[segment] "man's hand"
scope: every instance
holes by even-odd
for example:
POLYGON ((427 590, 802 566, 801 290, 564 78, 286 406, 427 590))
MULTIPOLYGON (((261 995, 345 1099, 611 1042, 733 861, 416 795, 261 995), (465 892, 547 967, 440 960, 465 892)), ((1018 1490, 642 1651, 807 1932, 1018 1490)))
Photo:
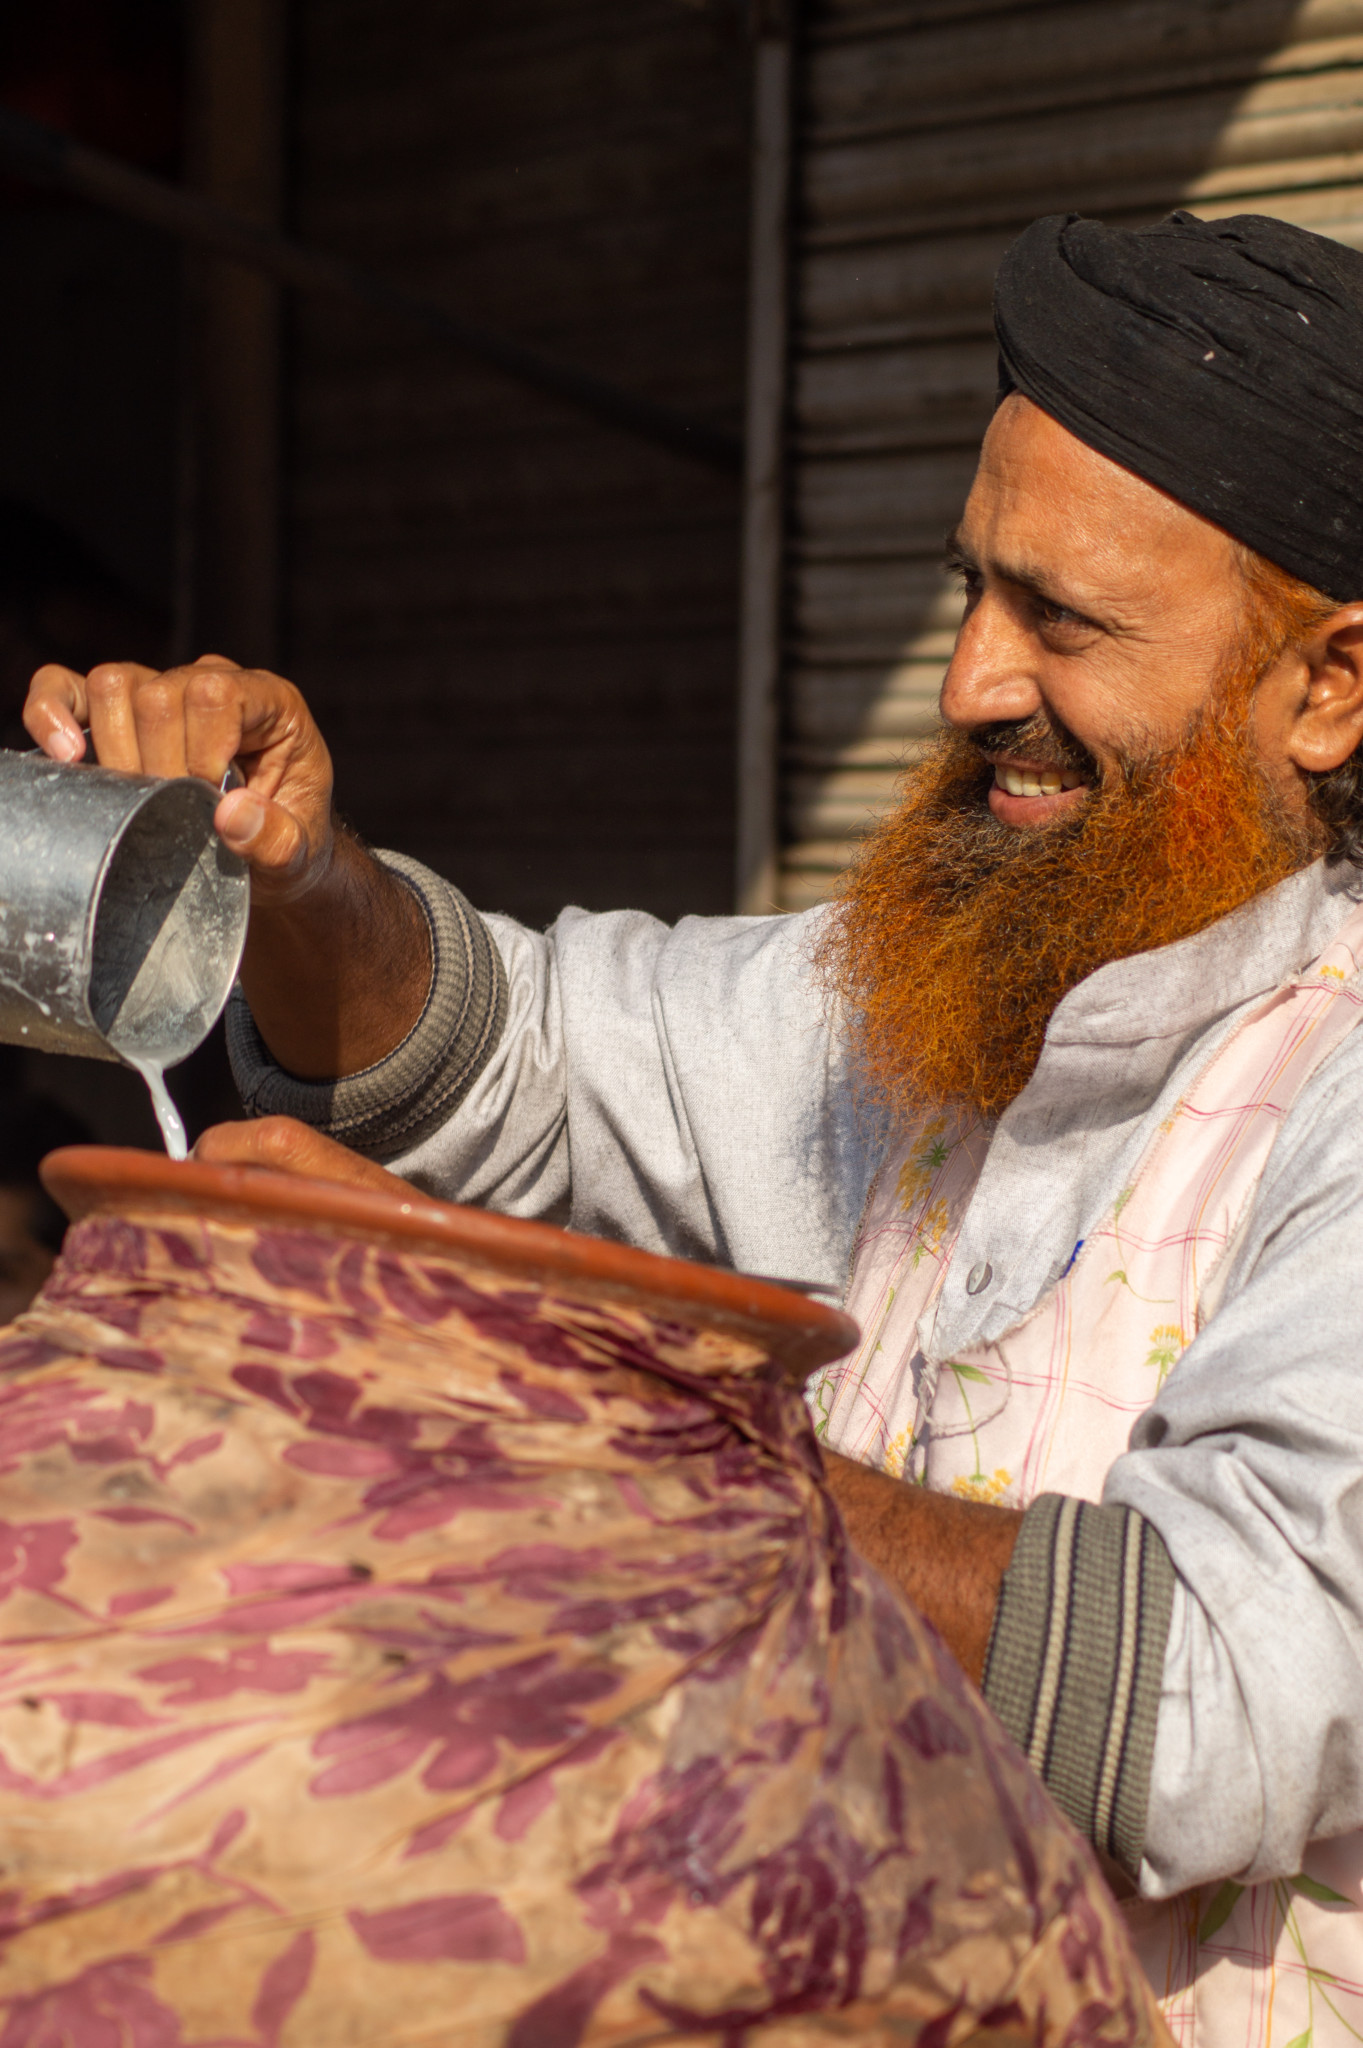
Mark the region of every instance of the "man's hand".
POLYGON ((333 857, 331 757, 303 699, 294 686, 269 672, 246 670, 220 657, 208 656, 166 673, 129 663, 101 665, 85 676, 52 664, 32 677, 23 722, 38 745, 53 759, 74 763, 90 753, 103 767, 161 777, 196 775, 219 786, 235 760, 247 786, 224 795, 214 820, 225 843, 252 867, 253 902, 279 904, 298 899, 324 875, 333 857))
POLYGON ((301 1079, 333 1079, 364 1070, 401 1043, 421 1013, 431 982, 430 936, 416 900, 352 836, 332 823, 332 760, 298 689, 270 672, 247 670, 214 655, 193 663, 162 673, 131 663, 104 664, 86 676, 52 665, 34 675, 23 717, 29 733, 52 759, 75 763, 91 752, 103 767, 161 777, 198 775, 219 786, 233 760, 245 776, 245 787, 223 795, 214 817, 226 846, 249 862, 253 909, 241 978, 254 1018, 274 1058, 301 1079))
POLYGON ((193 1159, 209 1165, 246 1165, 343 1184, 411 1193, 411 1184, 294 1118, 276 1116, 250 1121, 223 1123, 203 1131, 194 1148, 193 1159))
POLYGON ((1021 1513, 930 1492, 825 1450, 825 1470, 854 1548, 932 1622, 976 1686, 981 1683, 999 1593, 1021 1524, 1021 1513))

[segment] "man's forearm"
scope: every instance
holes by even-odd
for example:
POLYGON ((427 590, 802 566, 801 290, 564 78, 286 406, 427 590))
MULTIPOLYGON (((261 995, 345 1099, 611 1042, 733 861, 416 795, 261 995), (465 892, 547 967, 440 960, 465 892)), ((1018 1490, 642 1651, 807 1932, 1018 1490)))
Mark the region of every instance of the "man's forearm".
POLYGON ((325 1080, 358 1073, 386 1056, 408 1035, 426 1003, 432 968, 430 931, 422 909, 410 892, 348 833, 338 827, 327 870, 301 895, 281 906, 254 906, 241 972, 242 986, 261 1036, 280 1067, 304 1080, 325 1080))
POLYGON ((824 1453, 827 1476, 855 1549, 932 1622, 975 1684, 981 1684, 1000 1589, 1022 1525, 1021 1513, 926 1491, 828 1451, 824 1453))

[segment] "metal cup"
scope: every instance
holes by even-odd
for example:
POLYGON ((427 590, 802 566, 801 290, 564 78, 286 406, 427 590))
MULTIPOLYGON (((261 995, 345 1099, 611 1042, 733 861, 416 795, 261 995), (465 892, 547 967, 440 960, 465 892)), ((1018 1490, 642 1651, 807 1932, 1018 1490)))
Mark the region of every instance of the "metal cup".
POLYGON ((211 823, 221 792, 200 778, 159 780, 81 764, 61 765, 41 755, 0 752, 0 1041, 58 1052, 168 1067, 200 1045, 221 1012, 233 985, 246 936, 249 886, 246 865, 223 846, 211 823))

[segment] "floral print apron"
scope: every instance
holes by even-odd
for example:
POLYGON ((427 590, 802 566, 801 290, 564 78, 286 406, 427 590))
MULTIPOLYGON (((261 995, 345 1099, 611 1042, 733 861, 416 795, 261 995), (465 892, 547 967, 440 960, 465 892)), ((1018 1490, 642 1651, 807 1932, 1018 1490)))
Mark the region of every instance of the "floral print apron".
MULTIPOLYGON (((938 1490, 1021 1509, 1045 1492, 1099 1501, 1110 1465, 1126 1450, 1132 1426, 1219 1302, 1219 1284, 1283 1118, 1302 1086, 1363 1016, 1363 908, 1356 908, 1321 958, 1259 1003, 1212 1058, 1156 1134, 1132 1179, 1035 1309, 996 1340, 939 1363, 926 1358, 938 1297, 993 1133, 988 1125, 939 1115, 922 1123, 879 1175, 863 1217, 847 1304, 864 1332, 860 1349, 811 1383, 817 1432, 832 1449, 938 1490)), ((1316 2048, 1363 2041, 1363 1832, 1311 1845, 1303 1872, 1267 1883, 1200 1887, 1165 1903, 1131 1901, 1126 1918, 1176 2040, 1197 2048, 1316 2048)))

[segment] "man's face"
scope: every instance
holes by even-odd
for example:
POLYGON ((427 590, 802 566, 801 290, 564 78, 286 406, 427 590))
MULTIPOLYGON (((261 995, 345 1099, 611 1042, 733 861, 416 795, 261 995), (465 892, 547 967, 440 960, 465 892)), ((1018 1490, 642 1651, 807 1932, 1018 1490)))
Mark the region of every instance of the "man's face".
MULTIPOLYGON (((1224 532, 1077 440, 1031 402, 1015 394, 1001 406, 990 428, 953 551, 966 585, 967 609, 940 704, 947 724, 977 737, 996 774, 987 802, 999 822, 1015 829, 1047 824, 1083 808, 1095 779, 1108 784, 1123 764, 1160 755, 1177 745, 1203 709, 1237 642, 1246 596, 1233 544, 1224 532)), ((1288 760, 1273 691, 1258 693, 1253 720, 1253 743, 1279 799, 1295 809, 1302 787, 1288 760)))
POLYGON ((1011 398, 995 418, 957 539, 969 605, 943 691, 946 732, 906 779, 902 798, 860 851, 822 947, 826 974, 855 1017, 864 1067, 897 1102, 962 1103, 994 1115, 1015 1098, 1035 1067, 1055 1005, 1101 965, 1188 938, 1287 877, 1324 849, 1324 830, 1308 802, 1300 711, 1312 673, 1302 655, 1256 614, 1234 545, 1222 532, 1083 446, 1026 400, 1011 398))

